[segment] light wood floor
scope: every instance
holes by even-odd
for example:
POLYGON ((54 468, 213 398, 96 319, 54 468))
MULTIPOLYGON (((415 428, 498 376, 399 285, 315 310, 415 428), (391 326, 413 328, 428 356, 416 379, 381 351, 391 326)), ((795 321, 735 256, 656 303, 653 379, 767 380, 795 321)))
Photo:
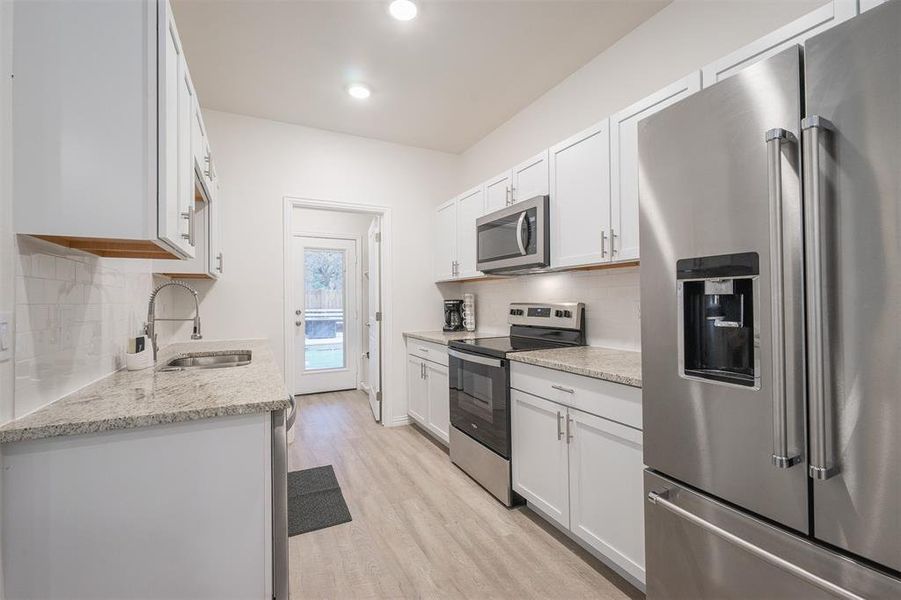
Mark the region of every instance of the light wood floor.
POLYGON ((295 439, 289 450, 290 470, 332 464, 353 518, 352 522, 290 538, 291 593, 293 598, 562 598, 640 599, 641 593, 526 509, 506 509, 450 462, 445 451, 412 426, 387 428, 374 424, 365 394, 356 391, 300 396, 295 439))

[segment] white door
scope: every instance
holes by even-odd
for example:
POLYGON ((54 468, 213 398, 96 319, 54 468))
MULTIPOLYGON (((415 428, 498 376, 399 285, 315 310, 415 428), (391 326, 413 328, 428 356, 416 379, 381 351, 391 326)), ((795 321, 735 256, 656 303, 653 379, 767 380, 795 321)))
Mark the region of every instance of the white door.
POLYGON ((428 405, 425 369, 424 361, 412 355, 408 355, 407 362, 407 388, 408 414, 420 424, 425 425, 427 421, 428 405))
POLYGON ((571 532, 639 580, 645 581, 644 558, 644 512, 642 434, 639 430, 570 408, 570 480, 571 532))
POLYGON ((511 393, 513 489, 521 495, 532 505, 567 529, 570 523, 569 506, 568 458, 566 434, 566 407, 520 391, 512 388, 511 393))
POLYGON ((456 212, 457 208, 456 200, 451 200, 438 207, 436 214, 433 267, 435 280, 439 281, 451 279, 456 275, 456 212))
POLYGON ((449 376, 448 367, 428 361, 424 361, 428 403, 427 426, 429 430, 444 441, 449 443, 449 376))
POLYGON ((367 317, 368 331, 368 366, 369 400, 373 416, 377 422, 381 422, 381 400, 380 339, 381 329, 380 272, 380 237, 379 218, 375 217, 370 225, 368 233, 368 269, 367 273, 368 293, 368 313, 367 317))
POLYGON ((355 240, 294 236, 294 279, 295 395, 357 388, 359 322, 357 316, 357 265, 355 240))
POLYGON ((477 249, 476 220, 484 214, 485 208, 484 190, 481 186, 465 193, 458 197, 456 210, 457 222, 456 230, 457 234, 456 248, 457 252, 457 277, 464 278, 478 276, 477 265, 477 249))
POLYGON ((638 155, 638 125, 639 121, 700 90, 701 78, 700 71, 696 71, 610 117, 611 139, 611 224, 609 240, 612 261, 631 261, 639 258, 639 178, 638 155))
POLYGON ((550 167, 551 267, 577 266, 609 261, 610 251, 608 236, 610 225, 610 159, 609 118, 551 148, 549 160, 550 167))
POLYGON ((548 194, 549 179, 548 170, 548 151, 546 150, 539 154, 519 164, 513 169, 512 188, 512 202, 527 200, 536 196, 548 194))
POLYGON ((484 186, 486 199, 485 201, 486 205, 485 209, 486 213, 501 209, 512 203, 512 195, 511 172, 507 171, 485 182, 484 186))

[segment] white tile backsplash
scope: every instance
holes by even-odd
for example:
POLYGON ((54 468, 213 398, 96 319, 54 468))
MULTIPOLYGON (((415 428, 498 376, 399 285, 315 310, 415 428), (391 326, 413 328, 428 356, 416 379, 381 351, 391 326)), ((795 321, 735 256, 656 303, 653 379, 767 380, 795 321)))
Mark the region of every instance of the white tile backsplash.
POLYGON ((15 417, 22 416, 124 366, 124 356, 128 338, 139 335, 146 315, 147 303, 153 284, 149 261, 104 259, 24 236, 17 236, 15 372, 15 417))
POLYGON ((439 285, 444 298, 462 298, 462 294, 468 292, 475 294, 477 329, 482 332, 504 334, 508 332, 507 313, 509 302, 530 302, 579 301, 586 303, 586 330, 589 344, 629 350, 640 350, 639 267, 617 269, 573 271, 529 275, 502 279, 439 285))

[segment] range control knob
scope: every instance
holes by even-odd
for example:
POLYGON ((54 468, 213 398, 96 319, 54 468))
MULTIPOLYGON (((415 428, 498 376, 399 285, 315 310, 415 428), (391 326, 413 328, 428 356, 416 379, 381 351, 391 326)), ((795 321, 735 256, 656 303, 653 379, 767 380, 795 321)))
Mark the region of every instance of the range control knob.
POLYGON ((558 309, 559 310, 555 310, 555 317, 559 317, 557 318, 563 317, 563 311, 558 309))
POLYGON ((564 313, 563 312, 565 318, 571 318, 572 316, 572 315, 571 311, 567 310, 565 310, 564 313))

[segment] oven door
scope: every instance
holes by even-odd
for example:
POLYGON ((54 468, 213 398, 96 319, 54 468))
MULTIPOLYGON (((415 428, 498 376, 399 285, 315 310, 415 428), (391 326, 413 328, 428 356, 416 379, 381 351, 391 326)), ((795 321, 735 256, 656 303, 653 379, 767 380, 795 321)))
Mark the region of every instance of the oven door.
POLYGON ((548 196, 538 196, 489 214, 477 219, 477 269, 483 272, 501 272, 549 266, 548 196))
POLYGON ((510 455, 509 388, 509 375, 508 364, 506 360, 449 349, 449 379, 450 419, 453 426, 503 457, 508 459, 510 455))

